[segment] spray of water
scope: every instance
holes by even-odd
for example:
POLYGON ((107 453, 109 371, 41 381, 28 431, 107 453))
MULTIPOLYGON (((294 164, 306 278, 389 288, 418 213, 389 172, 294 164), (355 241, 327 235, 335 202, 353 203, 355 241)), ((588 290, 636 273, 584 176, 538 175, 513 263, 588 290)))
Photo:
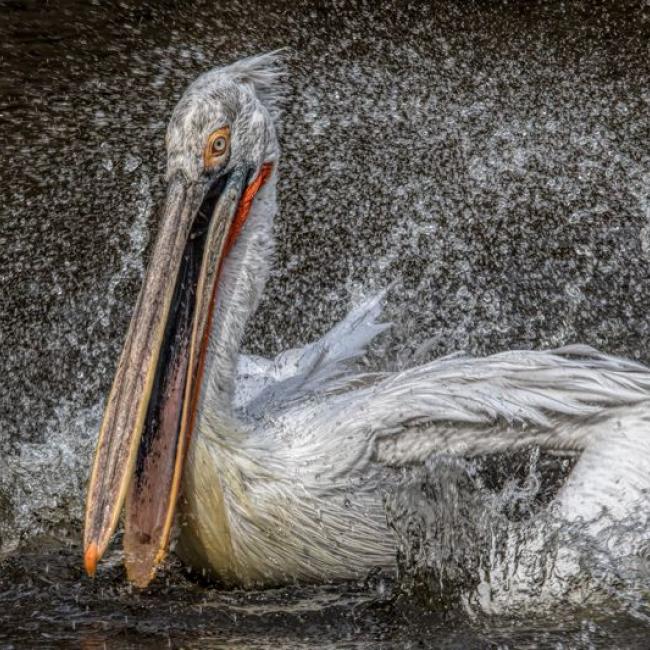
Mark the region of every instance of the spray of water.
POLYGON ((518 617, 551 615, 558 612, 588 610, 593 612, 625 611, 648 621, 649 523, 645 497, 630 502, 624 513, 614 514, 604 506, 589 520, 580 517, 568 518, 562 510, 562 489, 556 492, 575 463, 575 459, 541 455, 537 449, 526 455, 468 461, 442 456, 432 457, 423 469, 410 471, 386 500, 389 521, 399 540, 400 589, 431 607, 450 609, 462 606, 471 617, 489 614, 518 617))

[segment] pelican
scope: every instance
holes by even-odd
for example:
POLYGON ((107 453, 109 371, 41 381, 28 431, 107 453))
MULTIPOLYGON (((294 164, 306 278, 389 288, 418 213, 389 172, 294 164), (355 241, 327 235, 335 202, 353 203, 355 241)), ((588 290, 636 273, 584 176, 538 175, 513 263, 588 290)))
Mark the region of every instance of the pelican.
MULTIPOLYGON (((389 569, 395 565, 396 540, 387 523, 383 501, 385 490, 405 466, 421 464, 434 453, 471 456, 537 446, 545 449, 583 451, 612 423, 632 427, 636 436, 642 435, 645 405, 650 397, 650 371, 638 363, 602 354, 584 345, 549 351, 512 351, 481 358, 456 355, 398 372, 362 373, 355 363, 373 339, 389 327, 380 321, 384 293, 366 298, 320 340, 269 359, 239 353, 246 322, 253 316, 267 281, 273 252, 273 224, 280 152, 277 134, 283 67, 277 52, 248 58, 204 73, 190 85, 173 111, 166 135, 167 191, 156 241, 106 403, 87 494, 83 563, 93 576, 124 511, 124 559, 129 581, 146 587, 167 554, 174 529, 175 551, 186 564, 232 586, 256 587, 300 581, 325 582, 361 578, 377 566, 389 569)), ((611 480, 628 482, 637 496, 646 486, 645 471, 611 480)), ((563 502, 579 508, 573 493, 563 502)), ((585 478, 574 481, 579 492, 585 478)))

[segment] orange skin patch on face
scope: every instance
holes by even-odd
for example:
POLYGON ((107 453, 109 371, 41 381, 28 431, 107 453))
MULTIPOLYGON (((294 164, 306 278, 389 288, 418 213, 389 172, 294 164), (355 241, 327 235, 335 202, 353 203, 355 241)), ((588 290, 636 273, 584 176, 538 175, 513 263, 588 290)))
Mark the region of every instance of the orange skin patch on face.
MULTIPOLYGON (((242 195, 225 244, 223 255, 219 263, 219 276, 224 262, 231 251, 249 215, 253 200, 272 172, 273 163, 264 163, 255 179, 247 186, 242 195)), ((215 283, 208 315, 208 319, 200 349, 200 354, 197 371, 197 388, 191 398, 189 425, 186 430, 186 438, 188 442, 192 432, 196 414, 200 388, 202 381, 205 360, 212 323, 212 318, 214 310, 218 283, 218 278, 215 283)))
POLYGON ((237 211, 230 229, 224 252, 224 258, 227 257, 235 243, 249 215, 252 203, 256 195, 268 178, 272 170, 272 163, 265 163, 256 178, 247 186, 242 195, 237 211))

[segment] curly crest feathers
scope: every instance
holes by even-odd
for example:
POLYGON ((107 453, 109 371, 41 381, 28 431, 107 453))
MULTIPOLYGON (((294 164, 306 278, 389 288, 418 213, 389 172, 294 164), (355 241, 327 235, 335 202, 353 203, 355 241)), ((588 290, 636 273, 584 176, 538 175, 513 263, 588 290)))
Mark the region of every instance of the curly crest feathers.
POLYGON ((285 87, 284 80, 286 73, 284 58, 287 48, 282 48, 271 52, 245 58, 220 69, 220 73, 230 75, 233 79, 240 83, 248 84, 252 86, 257 96, 269 112, 274 122, 280 117, 282 110, 282 99, 285 94, 285 87))

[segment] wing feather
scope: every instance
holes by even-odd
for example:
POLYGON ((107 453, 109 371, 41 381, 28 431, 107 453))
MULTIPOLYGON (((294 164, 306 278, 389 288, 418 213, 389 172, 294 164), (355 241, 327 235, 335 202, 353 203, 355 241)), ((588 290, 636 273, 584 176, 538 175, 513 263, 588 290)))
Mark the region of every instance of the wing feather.
POLYGON ((240 355, 237 372, 235 403, 236 408, 244 409, 248 415, 256 416, 264 412, 275 412, 311 394, 325 393, 335 386, 340 389, 350 381, 357 380, 360 375, 351 372, 354 362, 362 356, 373 339, 390 327, 390 323, 379 323, 385 290, 363 301, 352 309, 343 320, 337 324, 319 340, 305 346, 284 351, 272 360, 256 356, 240 355))
POLYGON ((240 358, 236 404, 250 416, 268 415, 276 432, 293 440, 292 451, 307 458, 319 455, 333 459, 341 455, 393 465, 424 461, 433 452, 470 455, 512 450, 532 445, 561 450, 582 450, 588 442, 590 422, 619 415, 619 409, 646 402, 650 411, 650 370, 640 363, 604 354, 586 345, 573 345, 547 351, 511 351, 480 358, 455 354, 396 373, 361 374, 352 363, 364 354, 369 343, 390 325, 379 322, 385 291, 362 302, 318 342, 282 353, 272 360, 244 356, 240 358))

